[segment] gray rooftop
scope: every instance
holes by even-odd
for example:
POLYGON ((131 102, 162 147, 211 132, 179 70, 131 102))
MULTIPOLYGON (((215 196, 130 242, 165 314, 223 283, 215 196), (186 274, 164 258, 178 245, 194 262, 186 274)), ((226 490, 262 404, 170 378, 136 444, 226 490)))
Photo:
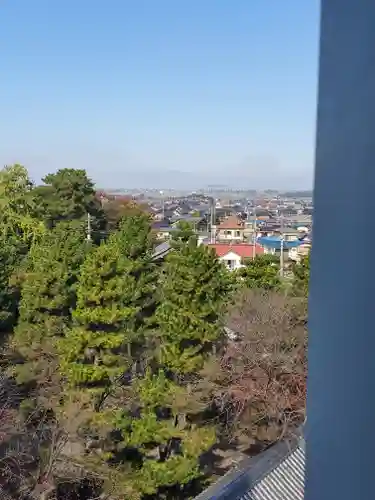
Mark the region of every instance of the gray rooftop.
POLYGON ((172 217, 171 218, 171 222, 174 223, 181 222, 185 222, 192 223, 192 224, 201 222, 204 218, 204 217, 188 215, 182 214, 184 215, 176 215, 172 217))
POLYGON ((154 251, 152 256, 153 260, 158 260, 163 258, 168 254, 171 249, 171 246, 169 242, 163 242, 155 247, 154 251))
POLYGON ((225 475, 196 498, 196 500, 303 500, 304 496, 305 464, 305 441, 301 438, 295 437, 278 443, 256 457, 246 460, 235 469, 225 475))

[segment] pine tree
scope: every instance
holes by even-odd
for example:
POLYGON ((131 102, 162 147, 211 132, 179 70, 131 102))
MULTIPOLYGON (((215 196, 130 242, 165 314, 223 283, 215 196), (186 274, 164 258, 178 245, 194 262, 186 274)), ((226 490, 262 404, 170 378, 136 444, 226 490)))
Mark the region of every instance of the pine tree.
POLYGON ((128 273, 128 261, 115 246, 108 243, 103 243, 90 254, 89 254, 81 268, 81 272, 77 290, 77 306, 73 313, 75 324, 66 337, 60 341, 60 353, 61 367, 71 386, 76 387, 105 387, 127 369, 128 363, 123 349, 128 339, 126 329, 127 323, 137 315, 138 309, 131 302, 136 286, 135 280, 128 273))
POLYGON ((75 318, 78 324, 63 341, 63 367, 68 380, 77 393, 87 390, 96 403, 91 414, 86 410, 85 430, 96 444, 92 444, 91 451, 85 458, 85 464, 104 477, 112 497, 124 495, 128 498, 140 498, 144 495, 159 495, 163 491, 176 489, 180 492, 202 475, 199 465, 200 455, 212 447, 216 439, 215 427, 195 424, 189 418, 188 407, 194 397, 190 386, 181 379, 180 375, 192 372, 202 365, 213 344, 220 336, 220 316, 231 286, 231 281, 227 272, 208 248, 195 246, 190 242, 180 246, 167 261, 161 285, 160 303, 155 316, 158 326, 160 346, 164 349, 142 376, 142 372, 132 376, 131 384, 122 385, 120 377, 129 366, 130 360, 124 344, 134 341, 134 327, 142 316, 142 306, 155 289, 151 282, 145 278, 148 286, 144 288, 143 274, 151 273, 148 250, 149 230, 144 219, 131 221, 123 220, 120 232, 93 252, 82 267, 75 318), (110 397, 97 399, 108 386, 113 387, 110 397), (125 250, 132 258, 124 257, 125 250))
POLYGON ((161 364, 175 373, 192 373, 201 367, 207 354, 212 351, 212 347, 221 335, 221 316, 232 286, 232 280, 228 272, 218 260, 211 249, 203 245, 197 246, 188 242, 175 251, 170 253, 166 260, 160 294, 160 304, 156 311, 155 320, 158 325, 159 349, 159 359, 161 364))
POLYGON ((197 246, 197 238, 194 232, 193 226, 188 222, 182 220, 177 223, 176 230, 172 234, 171 244, 172 248, 176 249, 183 248, 188 242, 193 246, 197 246))
POLYGON ((123 217, 119 223, 119 230, 113 234, 111 240, 115 245, 119 245, 124 255, 131 259, 147 259, 151 254, 154 242, 151 230, 151 220, 147 213, 140 213, 133 215, 123 217))
POLYGON ((29 245, 37 238, 44 234, 45 228, 44 222, 39 219, 39 211, 34 193, 34 187, 29 177, 27 169, 21 165, 15 164, 16 165, 7 166, 0 170, 0 213, 1 231, 7 236, 17 237, 21 239, 29 245))
POLYGON ((281 286, 281 282, 279 273, 280 267, 278 258, 273 255, 259 255, 255 257, 255 259, 245 262, 245 267, 239 269, 237 273, 241 279, 239 282, 248 288, 258 288, 268 290, 272 290, 277 289, 281 286))
POLYGON ((199 466, 199 460, 202 454, 212 447, 216 440, 215 430, 212 426, 200 427, 193 424, 187 424, 184 419, 178 419, 181 406, 188 396, 186 390, 169 379, 162 369, 153 374, 148 370, 142 379, 134 381, 131 408, 120 407, 102 412, 93 420, 99 429, 108 431, 100 441, 101 450, 98 454, 102 461, 100 469, 105 477, 109 477, 106 487, 113 494, 120 496, 127 490, 127 498, 144 498, 143 495, 155 495, 159 498, 158 493, 175 490, 181 493, 193 481, 203 476, 199 466), (113 441, 112 432, 115 428, 117 432, 117 439, 113 441))
POLYGON ((43 178, 44 185, 38 187, 34 189, 35 196, 39 207, 43 209, 44 216, 48 224, 53 226, 57 221, 63 221, 84 220, 89 212, 93 219, 93 223, 99 227, 104 223, 104 214, 99 200, 96 196, 94 183, 89 179, 85 170, 79 169, 64 168, 49 174, 43 178))
POLYGON ((71 310, 75 304, 75 288, 80 267, 87 249, 82 226, 68 223, 60 223, 55 229, 46 232, 43 237, 33 243, 28 256, 21 286, 21 296, 19 312, 19 321, 12 340, 12 347, 21 355, 23 362, 15 367, 15 371, 20 382, 28 382, 33 381, 48 388, 56 382, 57 362, 56 341, 64 336, 71 320, 71 310))
POLYGON ((132 344, 142 344, 145 320, 152 308, 155 285, 154 267, 151 261, 150 223, 142 215, 122 220, 119 231, 113 234, 108 241, 104 242, 89 255, 82 266, 77 292, 77 306, 73 314, 75 325, 60 343, 61 355, 61 367, 71 386, 77 388, 86 388, 94 395, 101 394, 121 375, 129 369, 132 362, 132 344))
POLYGON ((150 320, 154 314, 157 300, 156 293, 158 284, 159 272, 153 260, 152 256, 154 244, 154 237, 151 228, 151 221, 148 214, 141 212, 135 215, 123 217, 119 224, 119 230, 110 237, 110 242, 119 247, 122 254, 127 257, 129 266, 129 272, 137 281, 136 293, 132 299, 136 305, 140 307, 139 312, 132 327, 133 333, 133 341, 138 342, 138 344, 143 342, 143 333, 150 325, 150 320))
POLYGON ((293 290, 295 294, 303 297, 307 298, 308 294, 309 287, 310 273, 310 254, 302 258, 300 262, 295 264, 293 268, 294 279, 293 282, 293 290))
MULTIPOLYGON (((122 483, 122 495, 129 490, 129 484, 124 486, 127 468, 134 475, 134 471, 130 463, 121 467, 122 480, 116 476, 117 467, 113 467, 113 458, 109 451, 119 447, 118 440, 113 440, 113 433, 124 419, 129 422, 128 410, 136 404, 137 391, 135 382, 129 386, 129 379, 123 375, 128 374, 134 382, 136 372, 130 369, 141 355, 144 342, 144 331, 154 307, 156 280, 155 267, 151 258, 152 243, 149 220, 141 215, 122 220, 118 231, 89 254, 82 266, 77 291, 77 304, 73 313, 74 325, 59 343, 60 369, 68 385, 63 402, 63 416, 76 415, 77 426, 72 431, 80 440, 84 429, 85 440, 88 435, 95 441, 98 422, 109 431, 105 434, 106 446, 98 451, 85 456, 85 465, 107 478, 112 492, 114 483, 122 483), (128 384, 123 388, 124 378, 128 384), (131 396, 123 397, 129 391, 131 396)), ((130 493, 126 493, 126 498, 133 498, 130 493)))
POLYGON ((18 306, 20 291, 18 284, 14 278, 27 254, 27 246, 24 241, 17 237, 13 234, 3 228, 0 234, 0 345, 6 335, 11 333, 16 322, 18 313, 18 306))
POLYGON ((164 490, 173 488, 180 492, 193 481, 202 477, 199 461, 203 453, 208 451, 216 442, 216 432, 213 426, 200 426, 187 422, 186 418, 181 418, 181 401, 189 397, 188 393, 179 386, 169 380, 162 370, 153 376, 148 375, 138 384, 138 390, 140 397, 140 419, 131 418, 130 425, 122 427, 124 440, 128 448, 135 447, 142 456, 142 467, 138 468, 130 478, 136 489, 144 494, 153 494, 164 490))
POLYGON ((7 217, 15 214, 24 215, 31 214, 33 211, 33 200, 32 191, 33 185, 30 179, 26 168, 18 164, 9 165, 0 170, 0 198, 1 218, 7 217))
POLYGON ((203 474, 198 463, 201 455, 212 447, 216 440, 215 427, 209 424, 203 425, 199 413, 207 409, 207 402, 197 402, 191 383, 192 378, 199 380, 199 371, 212 354, 213 348, 221 336, 221 315, 232 287, 232 278, 208 247, 198 246, 190 236, 180 241, 166 259, 160 289, 160 304, 156 310, 155 321, 157 325, 158 353, 157 360, 159 368, 153 372, 149 371, 135 386, 139 406, 136 412, 116 424, 122 429, 123 440, 127 447, 135 447, 140 455, 141 466, 131 478, 136 489, 144 494, 155 494, 174 489, 180 493, 203 474))

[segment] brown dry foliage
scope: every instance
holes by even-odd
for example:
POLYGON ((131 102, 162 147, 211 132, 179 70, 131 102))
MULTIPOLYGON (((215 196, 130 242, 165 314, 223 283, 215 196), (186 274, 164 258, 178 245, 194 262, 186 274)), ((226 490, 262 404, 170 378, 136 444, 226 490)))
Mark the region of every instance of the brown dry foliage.
POLYGON ((117 228, 120 221, 123 217, 129 216, 133 216, 145 213, 149 213, 149 209, 148 205, 136 202, 136 201, 131 199, 131 197, 109 197, 102 201, 102 206, 104 210, 107 221, 107 230, 111 231, 117 228))
POLYGON ((0 374, 0 499, 13 500, 47 500, 47 498, 58 498, 56 487, 62 481, 74 484, 80 481, 83 476, 87 476, 81 467, 74 466, 64 453, 68 437, 67 433, 59 424, 51 412, 37 406, 25 411, 22 406, 25 395, 21 393, 19 388, 13 379, 0 374))
POLYGON ((267 292, 251 289, 241 291, 228 312, 227 326, 241 335, 240 340, 228 344, 218 363, 217 387, 215 393, 215 402, 221 413, 230 438, 249 448, 254 444, 260 449, 285 436, 304 421, 306 389, 306 373, 307 369, 306 356, 307 335, 306 330, 306 303, 300 299, 289 298, 280 292, 267 292))

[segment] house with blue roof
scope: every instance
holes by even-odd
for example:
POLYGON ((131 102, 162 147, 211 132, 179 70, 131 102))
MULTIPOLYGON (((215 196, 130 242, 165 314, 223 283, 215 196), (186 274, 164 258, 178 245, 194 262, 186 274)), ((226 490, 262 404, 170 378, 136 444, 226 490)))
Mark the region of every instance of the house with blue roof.
POLYGON ((281 235, 274 235, 268 236, 261 237, 257 239, 257 243, 263 248, 265 254, 280 255, 281 247, 283 247, 284 257, 290 259, 294 261, 299 261, 302 255, 306 255, 309 251, 311 247, 311 240, 304 235, 301 235, 300 238, 292 240, 287 240, 282 238, 281 235))
POLYGON ((286 240, 279 235, 273 235, 269 236, 264 236, 257 239, 257 243, 263 247, 266 253, 275 253, 281 251, 282 246, 285 252, 292 248, 295 248, 303 244, 303 239, 286 240))

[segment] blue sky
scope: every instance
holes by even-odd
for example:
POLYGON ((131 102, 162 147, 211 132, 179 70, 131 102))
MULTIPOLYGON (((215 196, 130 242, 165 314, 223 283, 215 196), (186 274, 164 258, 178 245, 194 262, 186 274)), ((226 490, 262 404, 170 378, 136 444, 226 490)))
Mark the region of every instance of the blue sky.
POLYGON ((318 50, 319 0, 1 0, 0 5, 0 111, 0 164, 19 162, 28 167, 33 178, 38 181, 44 174, 62 167, 86 168, 90 176, 102 187, 200 187, 210 183, 253 188, 310 188, 313 170, 318 50))

